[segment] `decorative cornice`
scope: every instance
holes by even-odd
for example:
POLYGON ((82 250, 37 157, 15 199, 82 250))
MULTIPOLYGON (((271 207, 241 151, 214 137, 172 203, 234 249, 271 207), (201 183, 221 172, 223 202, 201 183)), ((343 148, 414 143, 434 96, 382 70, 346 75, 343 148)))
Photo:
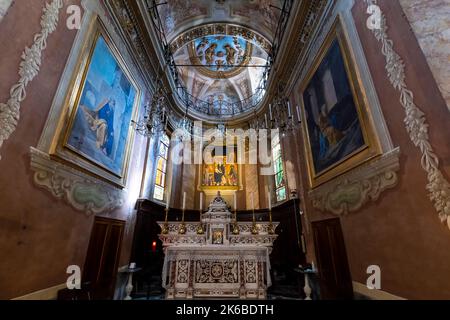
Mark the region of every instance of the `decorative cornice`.
POLYGON ((368 163, 318 187, 310 192, 309 195, 315 208, 324 212, 326 211, 338 215, 343 215, 360 210, 368 201, 377 201, 381 193, 388 189, 395 187, 398 181, 397 171, 400 169, 399 159, 400 149, 397 148, 375 160, 368 163))
POLYGON ((34 172, 34 181, 36 185, 45 189, 58 199, 63 199, 73 207, 78 210, 86 212, 87 215, 109 212, 124 205, 124 191, 114 187, 102 181, 59 162, 52 160, 49 155, 32 147, 30 148, 31 158, 31 168, 34 172))
MULTIPOLYGON (((442 223, 446 223, 450 230, 450 184, 443 175, 439 168, 439 159, 434 150, 429 140, 428 130, 429 126, 427 122, 425 113, 415 104, 413 92, 407 87, 406 80, 405 63, 398 53, 394 49, 394 42, 389 37, 387 33, 388 29, 386 17, 382 11, 381 16, 381 25, 379 29, 373 29, 372 31, 375 37, 381 44, 381 52, 386 60, 386 64, 385 68, 390 82, 393 88, 400 92, 400 102, 405 110, 406 116, 404 122, 412 143, 420 150, 422 155, 421 164, 422 168, 426 171, 428 180, 426 188, 429 192, 429 198, 433 203, 440 219, 442 223)), ((377 0, 365 0, 368 6, 377 4, 377 0)))
POLYGON ((30 48, 27 46, 22 54, 22 60, 20 64, 19 71, 20 80, 10 89, 10 99, 5 103, 0 103, 0 150, 5 140, 13 134, 17 127, 20 117, 20 113, 21 103, 26 99, 26 90, 28 85, 39 73, 42 60, 42 53, 47 46, 47 40, 50 34, 56 30, 59 18, 59 12, 63 5, 63 0, 53 0, 50 4, 46 3, 40 23, 42 28, 41 31, 34 36, 34 42, 30 48))

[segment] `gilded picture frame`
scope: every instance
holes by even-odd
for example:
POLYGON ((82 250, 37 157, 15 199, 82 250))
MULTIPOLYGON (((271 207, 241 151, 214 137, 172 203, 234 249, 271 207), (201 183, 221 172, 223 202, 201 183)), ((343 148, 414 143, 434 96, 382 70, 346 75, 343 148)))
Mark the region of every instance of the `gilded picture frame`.
POLYGON ((198 190, 208 193, 216 194, 218 190, 223 192, 228 191, 238 191, 242 189, 242 165, 237 162, 237 145, 214 145, 215 150, 222 149, 221 155, 216 155, 212 153, 212 163, 204 163, 198 166, 198 190), (228 150, 233 150, 233 155, 226 154, 228 150), (229 163, 227 161, 231 158, 234 160, 229 163))
POLYGON ((65 109, 61 117, 51 150, 51 155, 117 186, 122 188, 126 186, 127 175, 135 132, 132 127, 132 121, 136 121, 141 101, 141 90, 126 61, 101 20, 98 18, 93 21, 89 33, 80 55, 65 102, 65 109))
POLYGON ((302 126, 307 164, 309 185, 313 189, 345 173, 382 154, 380 143, 374 128, 367 97, 341 17, 338 17, 332 27, 319 50, 313 63, 297 93, 297 97, 301 106, 302 126))

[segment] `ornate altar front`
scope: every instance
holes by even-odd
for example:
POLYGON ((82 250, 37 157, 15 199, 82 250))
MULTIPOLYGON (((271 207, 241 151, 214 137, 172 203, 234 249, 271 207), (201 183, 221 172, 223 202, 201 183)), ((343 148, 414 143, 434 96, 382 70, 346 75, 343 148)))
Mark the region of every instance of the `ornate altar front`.
POLYGON ((271 286, 270 269, 270 255, 273 243, 277 237, 273 232, 279 223, 265 222, 237 222, 222 197, 218 195, 211 203, 208 212, 202 214, 201 222, 163 222, 159 223, 162 229, 160 236, 164 246, 165 258, 162 277, 167 299, 222 298, 253 299, 267 299, 267 288, 271 286))

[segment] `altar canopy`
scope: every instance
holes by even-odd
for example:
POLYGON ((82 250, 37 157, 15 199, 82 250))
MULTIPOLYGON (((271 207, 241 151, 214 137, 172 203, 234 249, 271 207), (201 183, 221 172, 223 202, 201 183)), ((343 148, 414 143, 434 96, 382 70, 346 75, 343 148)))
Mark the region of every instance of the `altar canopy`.
POLYGON ((237 222, 228 208, 227 204, 219 193, 211 203, 207 212, 202 215, 201 222, 163 222, 159 223, 162 229, 160 236, 164 246, 165 256, 162 277, 167 299, 222 298, 251 299, 267 299, 267 288, 271 286, 270 267, 270 255, 273 243, 277 237, 273 232, 279 223, 265 222, 237 222))

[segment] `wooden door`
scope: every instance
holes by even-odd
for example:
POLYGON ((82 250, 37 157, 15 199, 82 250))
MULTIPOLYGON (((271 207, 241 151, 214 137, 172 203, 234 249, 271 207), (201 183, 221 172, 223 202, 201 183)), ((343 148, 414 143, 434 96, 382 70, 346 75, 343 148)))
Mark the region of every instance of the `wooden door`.
POLYGON ((83 273, 83 282, 88 284, 93 293, 93 298, 97 300, 102 299, 112 299, 115 287, 117 271, 118 271, 121 248, 125 223, 124 221, 98 217, 96 217, 91 235, 89 246, 83 273))
POLYGON ((350 273, 344 240, 340 222, 340 219, 331 219, 322 221, 314 222, 312 224, 314 239, 316 257, 318 266, 321 292, 321 299, 332 300, 353 299, 353 291, 351 275, 350 273))

